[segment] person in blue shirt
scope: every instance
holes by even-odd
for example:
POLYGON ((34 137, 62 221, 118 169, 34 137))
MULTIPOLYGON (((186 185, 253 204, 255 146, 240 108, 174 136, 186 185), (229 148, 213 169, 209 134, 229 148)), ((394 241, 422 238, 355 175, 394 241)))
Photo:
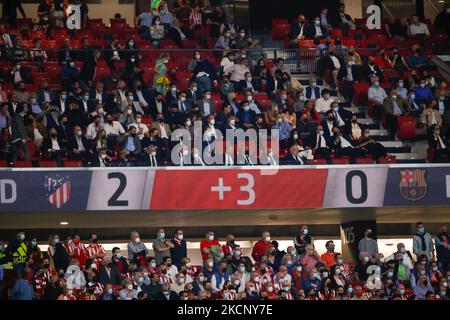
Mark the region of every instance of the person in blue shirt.
POLYGON ((15 283, 13 288, 12 290, 12 294, 13 300, 32 300, 33 298, 33 289, 28 280, 27 279, 27 275, 28 277, 27 271, 23 270, 22 270, 18 279, 15 283))
POLYGON ((426 82, 425 79, 421 79, 419 85, 420 86, 415 87, 413 90, 415 94, 415 101, 417 102, 421 102, 434 99, 434 96, 431 89, 430 88, 426 86, 426 82))
POLYGON ((303 281, 302 282, 302 286, 306 293, 309 289, 314 288, 316 291, 320 289, 321 285, 321 279, 318 270, 315 268, 313 268, 310 273, 309 278, 303 281))
POLYGON ((408 64, 410 68, 415 69, 419 69, 424 67, 428 65, 430 61, 429 62, 429 58, 426 55, 422 54, 420 47, 416 45, 412 47, 413 55, 409 56, 407 59, 408 64))

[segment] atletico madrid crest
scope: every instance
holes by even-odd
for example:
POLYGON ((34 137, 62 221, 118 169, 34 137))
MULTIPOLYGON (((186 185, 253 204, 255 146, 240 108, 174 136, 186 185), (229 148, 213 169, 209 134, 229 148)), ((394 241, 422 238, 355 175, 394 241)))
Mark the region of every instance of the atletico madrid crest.
POLYGON ((70 200, 70 196, 71 190, 70 181, 68 176, 61 176, 58 174, 54 175, 45 177, 45 182, 46 194, 48 201, 58 209, 62 207, 66 203, 70 200))
POLYGON ((400 170, 401 180, 399 186, 402 197, 408 200, 413 201, 417 201, 425 197, 427 192, 427 184, 425 174, 427 170, 423 170, 417 169, 412 170, 406 169, 408 170, 400 170))

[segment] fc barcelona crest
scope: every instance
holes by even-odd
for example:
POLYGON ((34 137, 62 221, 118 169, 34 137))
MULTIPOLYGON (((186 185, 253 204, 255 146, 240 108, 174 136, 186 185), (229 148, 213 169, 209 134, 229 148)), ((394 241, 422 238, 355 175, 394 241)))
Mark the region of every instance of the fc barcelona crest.
POLYGON ((425 174, 426 170, 415 169, 413 170, 405 169, 407 170, 400 170, 401 180, 399 186, 402 197, 408 200, 413 201, 417 201, 424 198, 427 192, 427 184, 425 174))

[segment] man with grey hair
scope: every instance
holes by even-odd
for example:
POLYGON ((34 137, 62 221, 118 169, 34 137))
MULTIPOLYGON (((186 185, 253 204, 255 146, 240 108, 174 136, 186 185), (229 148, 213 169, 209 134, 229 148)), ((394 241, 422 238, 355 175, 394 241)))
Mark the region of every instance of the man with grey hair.
POLYGON ((128 244, 127 246, 128 254, 128 258, 130 262, 134 260, 139 256, 143 256, 144 257, 148 254, 148 250, 146 246, 141 240, 138 232, 137 231, 133 231, 132 233, 131 231, 131 240, 128 244))

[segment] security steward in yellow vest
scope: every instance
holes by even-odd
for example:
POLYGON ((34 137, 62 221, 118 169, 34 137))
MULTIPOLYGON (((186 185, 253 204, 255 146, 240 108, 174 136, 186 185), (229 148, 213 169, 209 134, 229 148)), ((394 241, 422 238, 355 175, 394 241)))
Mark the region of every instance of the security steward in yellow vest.
POLYGON ((17 239, 13 241, 12 240, 6 249, 7 253, 12 260, 13 268, 14 272, 17 274, 24 269, 27 261, 29 248, 25 242, 25 233, 20 231, 17 235, 17 239))

